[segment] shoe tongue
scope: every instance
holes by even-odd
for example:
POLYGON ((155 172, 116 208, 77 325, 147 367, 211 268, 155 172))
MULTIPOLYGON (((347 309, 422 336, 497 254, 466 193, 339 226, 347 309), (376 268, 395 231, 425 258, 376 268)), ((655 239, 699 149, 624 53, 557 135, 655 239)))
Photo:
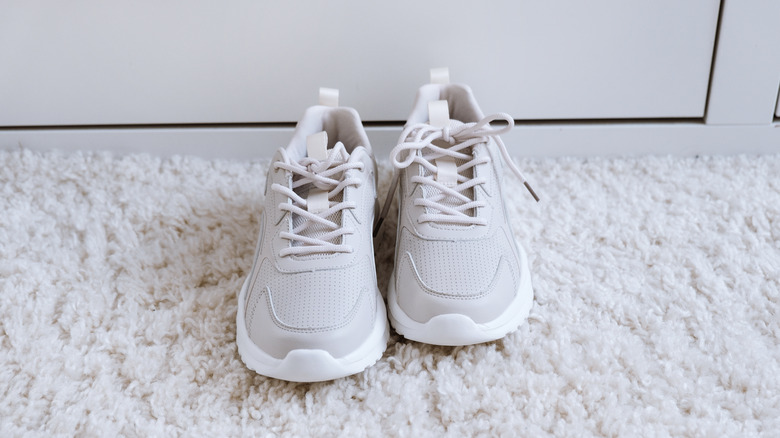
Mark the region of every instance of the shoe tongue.
MULTIPOLYGON (((347 161, 350 157, 346 152, 342 143, 338 141, 331 149, 327 148, 328 139, 325 131, 307 136, 307 158, 323 161, 331 158, 333 154, 342 154, 342 159, 336 158, 330 167, 334 167, 347 161)), ((338 203, 343 201, 343 190, 328 200, 327 191, 319 188, 310 183, 297 187, 295 191, 298 195, 307 200, 307 210, 312 213, 317 214, 329 208, 332 201, 338 203)), ((317 238, 332 230, 324 225, 313 221, 300 235, 317 238)), ((304 224, 308 219, 303 216, 292 214, 292 227, 296 228, 304 224)), ((342 215, 340 211, 325 218, 336 223, 341 223, 342 215)), ((331 179, 339 180, 345 177, 343 173, 331 175, 331 179)), ((301 242, 295 241, 292 246, 300 246, 301 242)), ((338 238, 329 242, 338 245, 338 238)), ((305 258, 311 256, 298 256, 305 258)))
MULTIPOLYGON (((437 167, 437 171, 433 172, 424 167, 421 168, 423 176, 430 177, 448 187, 454 187, 459 184, 458 177, 463 175, 468 179, 473 178, 473 167, 458 173, 456 169, 471 160, 471 156, 465 159, 456 158, 448 156, 444 156, 433 160, 433 164, 437 167)), ((442 194, 442 190, 429 185, 422 185, 423 194, 426 198, 437 197, 442 194)), ((439 203, 445 206, 452 207, 459 207, 462 203, 459 199, 453 196, 445 196, 439 203)), ((465 125, 462 121, 450 119, 446 127, 448 131, 453 131, 465 125)), ((454 144, 444 140, 433 140, 433 145, 442 148, 448 148, 454 145, 454 144)), ((474 199, 474 189, 470 188, 460 192, 472 200, 474 199)), ((459 150, 459 152, 471 155, 471 148, 468 148, 459 150)), ((436 209, 426 208, 426 212, 431 213, 440 213, 436 209)), ((476 213, 473 208, 465 213, 473 217, 476 213)), ((423 155, 427 152, 422 151, 423 155)))
MULTIPOLYGON (((452 132, 464 125, 464 123, 458 120, 450 119, 446 127, 448 131, 452 132)), ((447 148, 453 145, 447 141, 441 140, 434 140, 432 143, 436 146, 443 148, 447 148)))
MULTIPOLYGON (((466 162, 465 160, 459 160, 453 157, 448 156, 444 156, 434 160, 434 163, 437 169, 434 179, 448 187, 455 187, 458 183, 458 178, 457 167, 466 162)), ((460 121, 450 119, 446 128, 449 131, 455 130, 464 124, 460 121)), ((453 145, 445 140, 435 140, 431 143, 436 146, 442 148, 448 148, 453 145)))
POLYGON ((321 161, 327 159, 328 154, 327 150, 328 136, 326 131, 323 131, 307 136, 306 145, 307 157, 321 161))
POLYGON ((449 122, 449 126, 448 126, 451 130, 457 128, 458 128, 464 125, 464 123, 458 120, 454 119, 450 119, 449 122))

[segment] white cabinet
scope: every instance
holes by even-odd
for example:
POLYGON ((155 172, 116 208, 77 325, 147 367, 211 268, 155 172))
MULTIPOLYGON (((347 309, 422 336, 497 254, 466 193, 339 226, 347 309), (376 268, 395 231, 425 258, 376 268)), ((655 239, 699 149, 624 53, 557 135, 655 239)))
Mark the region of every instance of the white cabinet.
POLYGON ((772 122, 777 102, 778 87, 780 83, 780 27, 778 23, 780 16, 780 0, 725 0, 723 6, 722 17, 720 22, 717 54, 712 74, 706 119, 706 123, 712 125, 725 124, 762 125, 772 122))
POLYGON ((704 115, 720 0, 504 0, 489 2, 433 0, 427 1, 364 2, 352 0, 282 2, 181 0, 149 2, 81 0, 66 2, 3 2, 0 17, 0 126, 242 123, 296 121, 305 107, 314 102, 318 86, 341 88, 342 103, 356 107, 366 121, 404 121, 418 86, 426 81, 429 67, 449 66, 453 80, 471 84, 485 111, 505 111, 520 119, 700 118, 704 115))
POLYGON ((779 0, 496 0, 489 2, 450 0, 367 2, 352 0, 273 2, 250 0, 167 0, 163 2, 76 0, 6 1, 0 1, 0 149, 23 147, 42 150, 106 149, 118 152, 189 153, 214 157, 268 157, 291 136, 292 126, 306 107, 316 102, 318 87, 340 88, 342 104, 355 107, 369 124, 368 135, 380 154, 386 154, 397 139, 418 87, 427 81, 430 67, 449 67, 453 81, 471 85, 485 112, 506 111, 521 123, 505 138, 513 154, 549 155, 776 152, 780 149, 780 108, 776 108, 780 67, 779 0))

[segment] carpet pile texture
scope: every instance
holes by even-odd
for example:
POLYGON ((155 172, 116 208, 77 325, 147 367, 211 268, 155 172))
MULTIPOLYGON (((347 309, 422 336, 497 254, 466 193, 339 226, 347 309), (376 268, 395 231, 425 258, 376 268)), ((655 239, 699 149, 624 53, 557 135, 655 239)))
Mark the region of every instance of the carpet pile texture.
MULTIPOLYGON (((548 436, 780 436, 780 156, 517 159, 543 200, 536 205, 513 175, 507 174, 507 194, 515 235, 529 252, 536 299, 527 324, 501 341, 466 347, 438 347, 407 341, 394 333, 380 362, 359 375, 324 383, 296 384, 265 378, 245 368, 234 344, 237 294, 252 263, 267 162, 213 161, 189 157, 157 158, 146 155, 115 156, 98 153, 40 153, 23 150, 0 152, 0 430, 3 436, 176 436, 238 436, 243 434, 304 436, 548 436)), ((386 287, 391 270, 396 215, 392 212, 375 244, 380 288, 386 287)), ((380 161, 380 197, 384 198, 390 177, 389 164, 380 161)))

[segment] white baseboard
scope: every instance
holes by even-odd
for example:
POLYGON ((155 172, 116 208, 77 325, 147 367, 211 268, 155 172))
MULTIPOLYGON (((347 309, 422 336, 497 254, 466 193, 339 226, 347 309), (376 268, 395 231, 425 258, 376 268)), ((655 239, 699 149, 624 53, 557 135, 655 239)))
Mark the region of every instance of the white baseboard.
MULTIPOLYGON (((639 155, 651 154, 662 155, 727 154, 767 154, 780 153, 780 122, 764 125, 707 125, 700 123, 594 123, 567 124, 541 123, 522 123, 503 137, 511 155, 541 157, 566 156, 639 155)), ((117 154, 144 153, 161 156, 192 155, 208 158, 247 159, 270 157, 278 147, 286 145, 292 135, 293 128, 228 127, 224 128, 143 128, 121 129, 22 129, 0 130, 0 149, 24 148, 39 151, 55 150, 68 151, 110 151, 117 154)), ((397 141, 402 128, 397 126, 367 127, 367 132, 378 157, 385 158, 397 141)))

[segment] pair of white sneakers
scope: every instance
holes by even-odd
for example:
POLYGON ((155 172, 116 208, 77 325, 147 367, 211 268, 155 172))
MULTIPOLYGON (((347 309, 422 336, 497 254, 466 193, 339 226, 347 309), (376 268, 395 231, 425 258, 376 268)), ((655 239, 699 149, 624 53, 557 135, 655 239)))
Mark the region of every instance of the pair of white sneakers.
MULTIPOLYGON (((259 239, 252 269, 239 294, 237 317, 237 344, 241 358, 248 367, 265 376, 296 382, 325 381, 361 372, 381 358, 390 335, 385 301, 377 286, 372 234, 377 208, 375 159, 358 114, 353 108, 339 107, 337 91, 322 89, 318 106, 309 107, 299 122, 289 146, 277 150, 267 176, 259 239)), ((385 215, 400 181, 400 198, 394 269, 387 292, 389 319, 396 331, 408 339, 438 345, 466 345, 496 340, 517 329, 527 317, 534 300, 528 264, 523 248, 513 238, 503 201, 500 155, 536 197, 509 156, 499 136, 513 127, 513 119, 505 113, 484 117, 467 85, 450 84, 444 68, 431 71, 432 83, 420 88, 412 114, 391 157, 396 172, 381 215, 385 215), (508 125, 494 130, 489 123, 500 119, 508 125)))

